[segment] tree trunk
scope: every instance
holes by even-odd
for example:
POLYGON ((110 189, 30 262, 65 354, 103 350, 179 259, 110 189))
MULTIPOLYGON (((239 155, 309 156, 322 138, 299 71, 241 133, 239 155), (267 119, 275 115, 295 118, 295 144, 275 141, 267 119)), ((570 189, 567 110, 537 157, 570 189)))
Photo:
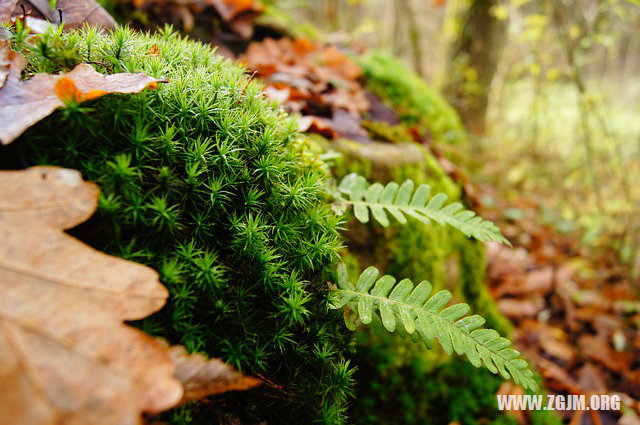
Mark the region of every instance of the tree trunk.
POLYGON ((444 91, 458 110, 468 130, 475 134, 483 134, 485 129, 485 118, 490 88, 507 36, 507 19, 498 19, 491 14, 491 8, 499 4, 499 0, 468 0, 468 7, 459 15, 459 33, 452 46, 449 50, 449 54, 444 81, 444 91))

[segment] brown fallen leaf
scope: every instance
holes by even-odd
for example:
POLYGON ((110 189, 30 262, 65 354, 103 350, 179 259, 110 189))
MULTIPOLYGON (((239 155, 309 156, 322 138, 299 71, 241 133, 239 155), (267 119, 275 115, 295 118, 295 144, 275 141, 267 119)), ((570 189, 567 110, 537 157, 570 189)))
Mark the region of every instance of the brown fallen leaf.
POLYGON ((260 385, 261 381, 255 378, 245 376, 218 359, 208 359, 201 354, 189 354, 183 346, 172 346, 169 350, 169 354, 176 368, 173 376, 182 384, 184 392, 181 404, 213 395, 231 391, 246 390, 260 385))
POLYGON ((111 93, 138 93, 147 87, 155 88, 160 81, 141 73, 136 74, 124 73, 105 76, 97 72, 89 64, 81 64, 69 73, 57 75, 47 74, 38 74, 26 81, 20 81, 20 75, 25 62, 16 52, 16 63, 21 66, 11 66, 5 85, 0 90, 0 144, 7 144, 13 141, 32 125, 51 114, 56 109, 62 107, 69 101, 81 102, 93 99, 111 93))
MULTIPOLYGON (((522 388, 508 381, 502 383, 497 392, 496 395, 503 396, 508 396, 513 395, 517 397, 521 397, 525 394, 522 388)), ((527 420, 525 416, 525 412, 519 409, 512 409, 514 410, 509 410, 505 413, 512 417, 517 421, 518 425, 523 425, 527 424, 527 420)))
POLYGON ((18 0, 0 0, 0 21, 9 21, 11 18, 13 12, 17 5, 18 0))
POLYGON ((267 85, 264 89, 265 95, 271 100, 279 104, 286 102, 290 98, 291 94, 291 89, 287 87, 281 89, 276 87, 272 85, 267 85))
MULTIPOLYGON (((29 16, 28 15, 24 21, 27 28, 29 28, 31 34, 42 34, 46 32, 53 24, 54 28, 56 26, 49 21, 29 16)), ((14 21, 21 18, 13 18, 14 21)))
MULTIPOLYGON (((94 0, 58 0, 56 6, 56 10, 52 10, 48 0, 25 0, 20 4, 24 5, 27 12, 27 20, 32 20, 30 27, 37 25, 37 29, 47 27, 41 23, 48 21, 57 24, 61 24, 61 15, 66 30, 78 28, 85 24, 104 29, 115 29, 116 25, 115 21, 107 11, 94 0)), ((18 1, 14 0, 0 0, 0 20, 8 21, 12 16, 24 18, 21 8, 18 8, 18 1)))
POLYGON ((231 30, 245 40, 249 40, 253 36, 255 29, 255 21, 260 12, 253 12, 251 13, 244 13, 239 16, 229 23, 231 30))
POLYGON ((551 266, 547 266, 540 269, 535 270, 531 271, 527 274, 524 290, 528 292, 533 292, 541 294, 546 294, 552 289, 554 276, 554 271, 551 266))
POLYGON ((372 142, 366 131, 362 126, 362 119, 358 114, 341 109, 337 109, 334 113, 330 121, 333 130, 342 137, 352 140, 364 142, 372 142))
POLYGON ((533 317, 539 313, 540 311, 544 309, 544 299, 541 297, 536 297, 534 298, 527 298, 523 299, 507 298, 499 300, 497 306, 500 312, 506 316, 514 318, 533 317))
POLYGON ((579 385, 574 378, 561 367, 555 363, 540 356, 535 356, 535 364, 539 369, 545 381, 546 386, 550 389, 560 392, 567 392, 573 394, 580 394, 581 390, 579 385))
POLYGON ((542 327, 539 333, 540 343, 541 348, 547 353, 565 362, 568 362, 574 359, 576 353, 573 345, 567 342, 567 335, 561 328, 545 326, 542 327))
POLYGON ((3 86, 9 74, 13 53, 10 48, 8 43, 0 39, 0 89, 3 86))
MULTIPOLYGON (((116 23, 113 17, 101 6, 94 0, 58 0, 55 8, 62 11, 62 19, 65 29, 72 29, 81 27, 85 24, 104 29, 115 29, 116 23)), ((59 14, 56 10, 53 14, 53 22, 60 24, 59 14)))
POLYGON ((578 339, 578 343, 580 354, 592 360, 601 364, 612 371, 629 374, 633 373, 630 366, 633 361, 633 355, 629 352, 617 352, 612 349, 608 342, 599 337, 585 334, 578 339))
POLYGON ((582 391, 586 393, 588 392, 596 394, 602 394, 606 392, 607 388, 601 368, 589 362, 577 371, 578 382, 582 391))
POLYGON ((150 336, 122 322, 144 318, 164 306, 168 292, 159 282, 157 273, 147 267, 101 253, 63 232, 84 221, 96 210, 98 187, 82 180, 79 172, 55 167, 34 167, 25 171, 0 171, 0 303, 0 416, 6 424, 68 424, 114 425, 139 423, 141 412, 158 412, 173 406, 182 396, 182 387, 173 377, 174 368, 165 347, 150 336))
MULTIPOLYGON (((19 19, 23 21, 27 21, 50 22, 54 22, 54 14, 49 4, 48 0, 22 0, 21 2, 13 1, 0 0, 0 8, 5 7, 7 19, 0 18, 0 20, 13 21, 19 19)), ((31 27, 28 22, 27 22, 27 26, 31 27)))
MULTIPOLYGON (((85 23, 102 28, 114 29, 116 25, 115 21, 107 11, 94 0, 58 0, 56 4, 56 9, 62 13, 62 21, 66 28, 77 28, 81 26, 85 23)), ((54 20, 60 23, 59 14, 53 13, 54 20)))
POLYGON ((52 9, 51 11, 51 6, 49 0, 30 0, 26 1, 22 0, 22 4, 27 4, 33 7, 38 12, 34 15, 33 10, 27 12, 34 16, 44 19, 52 20, 54 15, 52 9))
POLYGON ((322 117, 312 116, 302 116, 298 121, 299 123, 298 130, 302 132, 307 132, 319 134, 329 139, 334 139, 338 137, 337 133, 332 129, 331 122, 327 119, 322 117))
POLYGON ((250 39, 254 31, 254 24, 256 17, 262 13, 264 9, 262 4, 253 0, 208 0, 206 3, 213 7, 223 20, 233 32, 239 35, 246 40, 250 39))
POLYGON ((147 54, 153 56, 160 57, 160 50, 157 45, 158 44, 153 44, 149 49, 147 52, 147 54))
POLYGON ((225 22, 230 22, 238 17, 242 14, 251 13, 261 13, 264 7, 259 3, 253 0, 209 0, 225 22))
POLYGON ((583 418, 586 412, 587 411, 581 410, 576 410, 571 417, 571 420, 569 421, 569 425, 581 425, 583 422, 583 418))
MULTIPOLYGON (((326 121, 322 127, 344 124, 349 124, 349 132, 362 139, 366 139, 366 132, 361 127, 359 116, 369 110, 369 102, 359 79, 362 73, 361 68, 336 47, 300 38, 293 39, 285 37, 278 39, 267 38, 259 42, 252 42, 240 58, 250 71, 256 71, 258 76, 268 84, 280 89, 287 87, 291 89, 289 99, 282 105, 290 112, 299 112, 306 116, 324 117, 326 121), (353 119, 335 115, 347 111, 357 118, 357 131, 351 130, 353 119), (332 123, 328 120, 336 121, 332 123)), ((332 129, 336 132, 342 134, 342 130, 332 129)), ((342 135, 347 138, 352 135, 342 135)))

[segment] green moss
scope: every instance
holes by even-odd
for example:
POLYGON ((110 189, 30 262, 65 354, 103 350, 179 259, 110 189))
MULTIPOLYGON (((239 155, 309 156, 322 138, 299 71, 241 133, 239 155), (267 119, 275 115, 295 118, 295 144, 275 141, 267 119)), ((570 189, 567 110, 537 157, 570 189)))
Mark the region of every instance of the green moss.
POLYGON ((403 65, 400 60, 383 51, 373 51, 356 59, 363 69, 367 87, 383 99, 388 100, 405 124, 419 124, 428 131, 431 136, 438 141, 447 144, 458 144, 464 142, 467 138, 465 130, 455 109, 435 90, 428 85, 420 76, 403 65))
POLYGON ((109 95, 82 105, 70 105, 33 127, 16 142, 17 156, 33 163, 52 164, 75 168, 100 185, 101 195, 97 217, 75 233, 101 250, 155 267, 171 294, 167 307, 139 325, 152 334, 223 359, 247 373, 263 376, 276 385, 264 384, 256 390, 226 394, 212 402, 180 409, 167 416, 175 423, 263 422, 343 424, 354 371, 344 356, 351 351, 351 340, 338 312, 328 309, 324 273, 337 259, 341 241, 337 232, 341 221, 324 204, 325 173, 319 162, 302 151, 295 123, 262 96, 259 83, 249 83, 243 70, 213 53, 208 46, 186 40, 166 30, 156 35, 137 35, 126 29, 118 29, 113 35, 102 35, 93 31, 41 35, 33 48, 26 45, 14 46, 25 51, 29 64, 27 73, 64 71, 87 59, 102 73, 141 72, 170 81, 154 90, 127 96, 109 95), (154 43, 160 51, 158 56, 146 54, 154 43))
POLYGON ((358 348, 356 359, 358 370, 356 374, 359 382, 364 381, 369 388, 358 395, 358 402, 354 409, 354 416, 357 424, 384 424, 398 423, 409 425, 437 425, 448 424, 456 421, 463 425, 477 425, 485 423, 515 425, 516 421, 498 411, 495 394, 503 381, 486 370, 478 370, 466 361, 455 358, 437 363, 427 362, 424 357, 415 352, 410 352, 399 362, 396 354, 399 350, 395 341, 385 339, 368 347, 358 348))
POLYGON ((369 135, 373 140, 382 141, 393 143, 400 141, 409 141, 413 139, 406 126, 402 124, 396 125, 392 125, 386 122, 378 121, 362 120, 362 127, 368 131, 369 135))

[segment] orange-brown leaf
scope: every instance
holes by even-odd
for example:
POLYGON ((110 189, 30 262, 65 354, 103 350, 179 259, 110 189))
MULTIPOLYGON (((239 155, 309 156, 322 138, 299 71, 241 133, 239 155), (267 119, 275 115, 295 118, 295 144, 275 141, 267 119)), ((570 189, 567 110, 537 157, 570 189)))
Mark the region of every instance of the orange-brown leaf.
POLYGON ((314 116, 301 116, 298 121, 298 130, 301 132, 307 132, 319 134, 329 139, 334 139, 338 137, 338 135, 332 127, 331 122, 327 119, 322 117, 314 116))
MULTIPOLYGON (((85 23, 91 26, 107 29, 115 29, 116 25, 115 21, 107 11, 94 0, 57 0, 56 8, 62 10, 62 20, 66 29, 79 28, 85 23)), ((54 16, 58 15, 55 12, 54 16)))
POLYGON ((9 67, 9 75, 5 84, 0 90, 0 144, 9 144, 32 125, 51 114, 55 109, 63 107, 70 102, 83 102, 109 93, 138 93, 147 87, 155 88, 160 81, 141 73, 137 74, 124 73, 105 76, 97 72, 89 64, 81 64, 69 73, 60 75, 38 74, 27 81, 20 81, 20 74, 25 60, 16 53, 17 58, 13 61, 19 65, 9 67))
POLYGON ((176 368, 173 376, 182 384, 184 391, 182 403, 200 399, 205 397, 230 391, 247 390, 258 385, 262 382, 255 378, 245 376, 218 359, 208 359, 200 354, 189 354, 183 346, 173 346, 168 350, 176 368))
POLYGON ((149 49, 147 52, 148 55, 156 56, 159 57, 160 55, 160 50, 157 45, 158 44, 153 44, 149 49))
POLYGON ((247 12, 258 13, 264 9, 261 4, 253 0, 210 0, 213 5, 225 22, 230 22, 240 15, 247 12))
POLYGON ((165 347, 147 334, 124 324, 123 321, 140 319, 160 309, 165 303, 167 291, 160 283, 156 272, 147 267, 101 253, 71 237, 63 231, 84 221, 95 212, 98 190, 95 184, 84 182, 77 171, 51 167, 34 167, 24 171, 0 171, 0 348, 0 416, 6 424, 76 424, 113 425, 139 423, 141 412, 158 412, 174 405, 182 396, 181 386, 173 377, 174 367, 165 347))

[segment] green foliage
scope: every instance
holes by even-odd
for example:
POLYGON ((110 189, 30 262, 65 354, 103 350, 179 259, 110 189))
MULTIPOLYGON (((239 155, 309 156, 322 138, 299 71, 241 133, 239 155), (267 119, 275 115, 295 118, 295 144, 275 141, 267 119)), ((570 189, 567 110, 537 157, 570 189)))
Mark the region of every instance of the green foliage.
POLYGON ((409 69, 398 59, 383 51, 373 51, 356 59, 363 69, 368 88, 374 92, 383 99, 390 101, 404 122, 408 124, 420 124, 427 130, 433 138, 441 142, 457 144, 465 141, 467 137, 459 116, 453 107, 448 103, 444 97, 431 87, 417 74, 409 69))
POLYGON ((435 336, 446 352, 451 355, 454 351, 459 355, 465 355, 474 366, 478 367, 482 365, 494 373, 498 373, 506 379, 512 379, 518 384, 528 388, 536 389, 537 385, 526 361, 520 358, 520 353, 512 348, 509 340, 501 337, 494 329, 477 329, 486 321, 478 315, 464 317, 469 310, 469 305, 462 303, 443 308, 453 296, 448 290, 442 290, 431 296, 432 285, 425 280, 416 286, 408 279, 404 279, 397 283, 394 277, 386 275, 378 279, 379 271, 374 267, 369 267, 360 276, 356 285, 351 284, 346 277, 346 271, 342 269, 333 303, 334 308, 350 307, 354 314, 345 316, 347 325, 350 329, 355 329, 355 320, 358 316, 363 325, 374 322, 374 314, 379 313, 381 325, 390 332, 396 331, 410 335, 415 341, 420 340, 429 346, 435 336))
POLYGON ((15 165, 25 161, 76 168, 102 188, 97 218, 73 232, 98 249, 154 267, 171 294, 164 310, 139 324, 145 331, 215 357, 221 357, 247 374, 263 376, 270 382, 252 391, 225 394, 213 403, 191 405, 167 415, 165 419, 179 423, 343 423, 352 389, 353 368, 346 358, 352 350, 350 333, 343 327, 338 311, 328 309, 328 276, 342 243, 338 233, 342 219, 333 214, 325 200, 326 175, 318 161, 305 155, 295 122, 263 97, 259 83, 249 82, 244 70, 212 52, 208 46, 186 40, 167 29, 154 35, 138 34, 122 27, 107 36, 94 30, 46 33, 33 44, 14 43, 14 47, 24 52, 29 63, 25 73, 66 71, 81 62, 89 61, 101 73, 143 72, 170 82, 135 95, 108 95, 75 108, 58 111, 25 133, 14 145, 15 165), (160 54, 147 54, 155 44, 160 54))
MULTIPOLYGON (((426 226, 417 220, 410 220, 404 225, 395 222, 384 228, 371 222, 362 224, 349 214, 348 248, 350 253, 358 258, 360 264, 373 265, 391 275, 407 277, 418 281, 427 279, 437 288, 443 288, 450 280, 449 268, 456 258, 461 258, 467 244, 474 242, 449 226, 426 226)), ((452 201, 460 199, 460 189, 444 171, 438 162, 427 149, 415 143, 409 142, 363 144, 341 140, 331 142, 330 147, 337 150, 342 154, 342 160, 337 162, 332 171, 338 182, 348 174, 355 172, 364 175, 368 180, 383 183, 411 179, 417 184, 428 183, 434 191, 446 193, 452 201)), ((484 270, 480 265, 462 270, 459 278, 481 283, 481 287, 486 291, 484 270)), ((476 310, 485 317, 486 311, 476 310)))
MULTIPOLYGON (((478 369, 464 360, 449 356, 437 345, 430 351, 395 332, 374 332, 371 326, 359 326, 356 332, 356 354, 352 362, 357 368, 355 378, 357 383, 356 396, 350 411, 355 423, 366 424, 390 423, 415 424, 442 424, 457 420, 462 424, 486 423, 482 419, 507 418, 499 415, 495 401, 495 393, 503 380, 485 369, 478 369)), ((405 226, 393 221, 389 227, 382 227, 371 221, 362 225, 349 213, 350 219, 346 235, 349 239, 348 254, 342 256, 350 276, 357 276, 367 265, 373 265, 391 275, 406 277, 415 281, 428 280, 436 291, 453 284, 451 270, 458 270, 459 282, 457 296, 469 303, 471 310, 486 319, 485 326, 496 330, 505 335, 510 335, 511 323, 499 313, 486 285, 484 243, 471 239, 449 226, 426 226, 417 220, 409 220, 405 226)), ((384 183, 411 179, 417 184, 428 183, 434 191, 446 193, 451 201, 460 200, 460 189, 443 170, 439 163, 428 150, 418 144, 402 142, 408 138, 400 138, 388 143, 373 143, 363 144, 342 140, 327 142, 324 149, 336 149, 342 155, 332 170, 337 181, 354 172, 364 175, 368 180, 384 183)))
POLYGON ((357 424, 365 425, 387 424, 396 423, 406 425, 438 425, 458 422, 462 425, 499 424, 516 424, 515 420, 498 411, 495 395, 503 381, 498 377, 483 369, 475 369, 470 363, 454 357, 435 365, 418 352, 407 353, 409 358, 398 365, 397 353, 398 349, 397 340, 393 338, 386 338, 368 348, 358 347, 356 354, 356 360, 359 366, 356 375, 359 384, 356 395, 358 402, 353 413, 357 424))
POLYGON ((355 217, 361 222, 366 224, 369 220, 369 209, 377 222, 386 227, 390 224, 385 210, 401 223, 406 224, 405 214, 429 225, 432 219, 441 225, 447 224, 461 231, 466 235, 482 241, 492 241, 509 243, 492 222, 484 220, 476 215, 473 211, 465 210, 462 204, 458 202, 443 206, 448 198, 443 192, 430 197, 431 187, 426 184, 420 184, 414 193, 414 184, 412 180, 406 180, 402 185, 392 182, 384 186, 379 183, 369 184, 364 177, 354 174, 350 174, 343 179, 339 185, 338 190, 349 197, 349 202, 353 207, 355 217))
MULTIPOLYGON (((327 281, 336 281, 330 266, 336 262, 341 243, 338 233, 344 223, 326 204, 326 175, 321 163, 307 154, 296 130, 296 124, 262 96, 259 84, 247 81, 244 71, 214 54, 208 47, 181 38, 167 29, 153 36, 121 28, 106 36, 90 29, 78 32, 42 34, 32 45, 14 39, 14 46, 24 52, 28 60, 27 76, 36 72, 63 72, 84 61, 90 61, 102 73, 141 72, 170 81, 155 90, 129 96, 106 96, 79 107, 58 111, 27 132, 15 143, 17 159, 76 168, 102 188, 98 216, 91 224, 77 230, 78 236, 101 250, 149 265, 158 270, 171 295, 167 308, 139 324, 145 331, 223 359, 249 374, 259 374, 273 383, 246 393, 226 394, 220 397, 223 413, 204 403, 187 406, 166 415, 174 423, 228 422, 315 423, 344 424, 348 399, 352 396, 354 368, 346 358, 354 348, 337 311, 329 309, 327 281), (158 47, 159 55, 147 54, 153 45, 158 47)), ((403 224, 407 214, 426 224, 432 219, 484 240, 502 240, 498 230, 454 204, 443 208, 443 194, 429 200, 426 184, 413 191, 413 184, 372 185, 352 177, 355 196, 347 179, 340 188, 348 194, 360 220, 371 211, 378 223, 388 224, 387 211, 403 224)), ((447 350, 467 354, 473 362, 483 360, 486 367, 528 384, 516 360, 501 358, 510 354, 505 347, 485 353, 475 345, 484 336, 488 345, 505 343, 490 331, 463 334, 452 309, 430 313, 420 305, 397 309, 404 298, 383 303, 366 289, 354 295, 367 307, 358 313, 379 320, 375 309, 384 304, 383 327, 401 320, 397 333, 410 333, 427 341, 430 329, 447 350), (412 319, 416 328, 407 332, 412 319), (433 328, 424 327, 435 320, 433 328)), ((403 291, 414 287, 410 281, 401 281, 403 291)), ((388 277, 384 285, 395 284, 388 277)))

